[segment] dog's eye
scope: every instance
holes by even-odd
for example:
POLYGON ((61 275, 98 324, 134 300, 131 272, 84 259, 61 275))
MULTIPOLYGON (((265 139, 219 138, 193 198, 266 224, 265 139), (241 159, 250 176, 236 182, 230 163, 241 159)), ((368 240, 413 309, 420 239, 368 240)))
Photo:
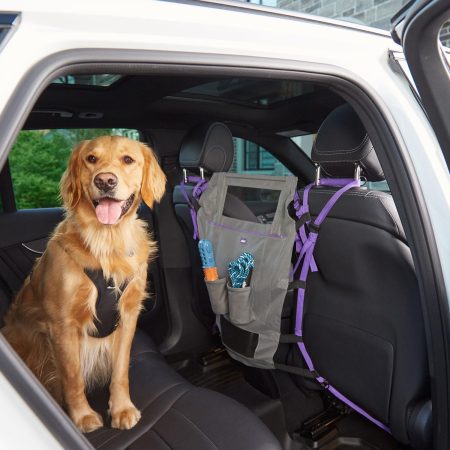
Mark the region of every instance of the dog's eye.
POLYGON ((130 164, 131 164, 135 161, 130 157, 131 156, 125 155, 123 158, 124 163, 129 165, 130 164))
POLYGON ((97 162, 97 157, 93 155, 88 155, 86 159, 88 162, 93 164, 97 162))

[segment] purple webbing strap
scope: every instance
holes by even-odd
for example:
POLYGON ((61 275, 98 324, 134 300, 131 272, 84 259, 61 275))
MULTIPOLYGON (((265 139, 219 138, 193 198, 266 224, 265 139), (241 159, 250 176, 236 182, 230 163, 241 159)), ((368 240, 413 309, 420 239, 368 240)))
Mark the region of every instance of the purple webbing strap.
MULTIPOLYGON (((308 203, 305 199, 307 200, 308 196, 310 189, 314 186, 314 182, 305 187, 303 197, 303 201, 301 205, 297 190, 295 193, 293 205, 295 210, 297 219, 299 219, 304 215, 309 213, 309 207, 308 203)), ((307 240, 306 230, 305 225, 310 223, 310 219, 304 223, 303 223, 296 234, 295 239, 296 252, 299 254, 301 251, 303 246, 307 240)), ((310 266, 312 272, 316 272, 318 269, 314 257, 312 257, 310 266)), ((293 269, 292 274, 294 274, 298 268, 300 260, 299 258, 296 265, 293 269)))
MULTIPOLYGON (((360 186, 360 180, 338 179, 321 179, 319 185, 334 186, 344 186, 332 195, 313 223, 316 229, 310 231, 306 241, 302 240, 302 244, 294 271, 296 271, 301 260, 303 260, 299 280, 305 283, 310 270, 313 257, 314 248, 317 240, 319 227, 337 201, 345 192, 354 187, 360 186)), ((390 433, 390 429, 378 420, 373 417, 346 397, 332 386, 331 387, 323 377, 319 376, 315 379, 321 384, 338 399, 382 429, 390 433)), ((302 337, 303 315, 304 310, 305 288, 299 288, 298 291, 295 330, 297 336, 302 337)), ((315 371, 313 363, 307 351, 305 344, 301 341, 298 346, 307 366, 310 371, 315 371)), ((309 192, 313 185, 307 185, 304 191, 303 202, 303 211, 309 211, 308 200, 309 192)))
MULTIPOLYGON (((193 225, 194 232, 193 233, 193 238, 197 240, 199 236, 198 232, 197 213, 195 207, 191 201, 185 187, 185 181, 186 180, 182 179, 180 185, 180 190, 185 198, 190 209, 191 218, 193 225)), ((194 186, 193 193, 193 197, 198 201, 202 193, 206 190, 208 186, 208 182, 203 178, 195 176, 187 176, 187 182, 194 182, 198 183, 194 186)))

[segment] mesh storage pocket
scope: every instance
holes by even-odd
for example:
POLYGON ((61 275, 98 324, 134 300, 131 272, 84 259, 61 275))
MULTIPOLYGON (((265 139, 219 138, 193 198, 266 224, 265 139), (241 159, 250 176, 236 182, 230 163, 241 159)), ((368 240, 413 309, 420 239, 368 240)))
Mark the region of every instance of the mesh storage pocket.
POLYGON ((247 324, 254 319, 251 302, 251 288, 250 286, 242 288, 234 288, 228 285, 227 286, 228 295, 229 315, 230 319, 233 323, 242 325, 247 324))
POLYGON ((217 280, 211 281, 205 281, 207 288, 213 312, 217 315, 221 315, 226 314, 229 312, 227 292, 226 284, 227 280, 226 278, 222 278, 217 280))

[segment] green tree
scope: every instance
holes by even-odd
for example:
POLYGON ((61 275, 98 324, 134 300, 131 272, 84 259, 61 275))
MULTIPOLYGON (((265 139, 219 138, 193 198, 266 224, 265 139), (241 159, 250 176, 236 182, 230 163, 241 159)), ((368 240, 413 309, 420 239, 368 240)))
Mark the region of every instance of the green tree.
POLYGON ((17 207, 18 209, 52 207, 60 205, 59 196, 59 184, 61 176, 66 167, 71 150, 80 141, 94 138, 101 135, 112 135, 112 129, 92 129, 66 130, 38 131, 22 131, 17 138, 9 157, 11 171, 17 207))

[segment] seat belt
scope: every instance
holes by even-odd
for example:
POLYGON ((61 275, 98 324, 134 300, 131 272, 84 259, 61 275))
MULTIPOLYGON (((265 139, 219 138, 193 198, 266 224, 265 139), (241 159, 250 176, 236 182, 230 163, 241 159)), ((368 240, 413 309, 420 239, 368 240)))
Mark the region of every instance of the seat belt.
MULTIPOLYGON (((317 240, 320 227, 322 223, 332 208, 343 194, 352 188, 360 186, 360 179, 320 179, 320 186, 336 186, 341 188, 333 194, 313 222, 310 216, 308 200, 310 191, 314 186, 317 186, 316 181, 304 187, 302 204, 300 206, 298 194, 294 199, 294 207, 296 211, 298 227, 296 239, 296 250, 298 257, 296 264, 293 270, 293 274, 297 273, 301 263, 303 260, 300 270, 300 275, 297 281, 297 303, 295 323, 295 334, 299 339, 297 344, 304 360, 308 368, 311 373, 317 373, 313 363, 303 340, 303 328, 304 306, 306 282, 309 272, 315 272, 318 270, 313 255, 314 250, 317 240)), ((378 420, 373 417, 346 397, 327 382, 325 378, 317 374, 316 381, 337 398, 341 401, 385 431, 391 433, 390 429, 378 420)))

